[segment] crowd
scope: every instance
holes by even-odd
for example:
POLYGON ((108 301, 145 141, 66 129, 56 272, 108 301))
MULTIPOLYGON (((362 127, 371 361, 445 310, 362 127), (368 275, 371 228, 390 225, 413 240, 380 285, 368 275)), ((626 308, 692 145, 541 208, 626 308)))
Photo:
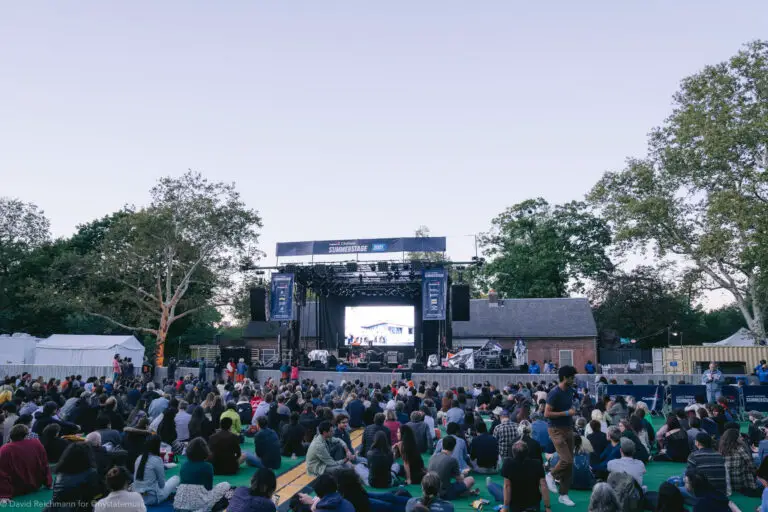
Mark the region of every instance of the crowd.
POLYGON ((143 510, 171 499, 177 511, 271 512, 282 457, 306 457, 306 472, 315 479, 313 496, 300 492, 290 503, 296 511, 451 511, 456 498, 477 496, 482 485, 508 511, 550 510, 550 491, 563 506, 573 506, 570 489, 592 490, 589 510, 597 512, 631 512, 642 509, 678 512, 687 504, 696 512, 734 510, 731 493, 763 497, 768 470, 763 461, 768 452, 765 421, 759 413, 750 414, 750 431, 742 435, 723 398, 709 404, 705 395, 685 410, 674 411, 655 432, 647 405, 627 397, 594 396, 575 386, 576 369, 565 365, 558 370, 558 382, 517 383, 498 390, 488 383, 443 390, 437 383, 396 380, 388 384, 364 384, 357 380, 319 383, 298 377, 298 369, 284 369, 282 381, 254 381, 238 375, 236 364, 230 379, 213 382, 189 374, 157 385, 123 377, 116 386, 112 379, 71 376, 61 381, 34 379, 29 374, 6 378, 0 390, 0 425, 3 443, 0 449, 0 499, 7 501, 46 487, 54 489, 49 509, 94 510, 143 510), (643 481, 649 463, 682 462, 680 474, 656 490, 648 490, 643 481), (246 465, 254 468, 250 487, 232 488, 228 482, 213 485, 215 475, 235 475, 246 465), (185 456, 177 476, 165 476, 181 454, 185 456), (411 496, 401 485, 421 485, 421 496, 411 496), (350 432, 361 428, 360 444, 354 449, 350 432), (245 438, 253 438, 253 451, 242 449, 245 438), (490 480, 495 473, 503 477, 503 486, 490 480))

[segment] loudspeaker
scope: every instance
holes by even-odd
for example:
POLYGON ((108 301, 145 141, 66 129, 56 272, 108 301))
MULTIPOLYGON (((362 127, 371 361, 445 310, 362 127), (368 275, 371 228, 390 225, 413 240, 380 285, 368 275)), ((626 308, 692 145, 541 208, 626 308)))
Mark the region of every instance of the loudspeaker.
POLYGON ((250 303, 251 321, 263 322, 267 322, 266 313, 266 288, 250 288, 250 303))
POLYGON ((381 363, 379 362, 370 362, 368 366, 370 371, 380 371, 381 367, 381 363))
POLYGON ((470 290, 469 285, 460 285, 453 285, 451 290, 452 321, 470 321, 470 290))
POLYGON ((317 370, 322 370, 326 369, 326 366, 319 360, 315 360, 311 362, 311 368, 317 370))

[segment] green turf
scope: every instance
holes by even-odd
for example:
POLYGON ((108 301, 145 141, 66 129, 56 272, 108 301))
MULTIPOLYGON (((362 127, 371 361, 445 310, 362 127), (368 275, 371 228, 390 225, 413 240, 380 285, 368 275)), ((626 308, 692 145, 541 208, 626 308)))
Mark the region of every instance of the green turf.
MULTIPOLYGON (((52 496, 52 491, 48 489, 43 489, 35 493, 16 498, 14 501, 13 509, 17 511, 26 512, 37 512, 43 509, 45 505, 49 502, 52 496)), ((214 485, 223 482, 228 482, 233 486, 249 486, 251 478, 256 468, 243 465, 237 474, 228 476, 214 476, 214 485)), ((304 457, 298 457, 295 461, 288 457, 282 457, 282 463, 280 469, 275 472, 278 475, 285 473, 304 462, 304 457)), ((166 479, 179 474, 181 465, 187 458, 182 456, 179 461, 176 467, 166 470, 166 479)), ((254 452, 253 439, 247 437, 242 447, 244 452, 254 452)), ((153 507, 148 508, 151 511, 153 507)))

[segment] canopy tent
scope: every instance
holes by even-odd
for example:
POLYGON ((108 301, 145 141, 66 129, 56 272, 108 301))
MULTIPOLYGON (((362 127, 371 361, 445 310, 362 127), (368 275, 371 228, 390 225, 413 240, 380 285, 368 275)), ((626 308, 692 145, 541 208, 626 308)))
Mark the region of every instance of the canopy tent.
POLYGON ((755 336, 750 331, 745 328, 741 328, 735 333, 729 337, 718 342, 710 343, 704 343, 703 346, 736 346, 740 347, 751 346, 755 346, 755 336))
POLYGON ((35 355, 36 345, 41 340, 26 333, 15 333, 12 335, 0 335, 0 364, 35 364, 35 355))
POLYGON ((35 363, 39 365, 84 366, 111 366, 115 354, 120 354, 121 358, 129 357, 137 368, 143 363, 145 348, 133 335, 53 335, 37 344, 35 363))

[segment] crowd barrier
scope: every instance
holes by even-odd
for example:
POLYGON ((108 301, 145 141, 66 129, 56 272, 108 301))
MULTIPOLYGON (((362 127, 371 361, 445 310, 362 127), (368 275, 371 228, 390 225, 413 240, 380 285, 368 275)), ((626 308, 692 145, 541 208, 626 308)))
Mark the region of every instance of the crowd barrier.
POLYGON ((619 396, 633 396, 637 401, 641 401, 647 404, 650 410, 659 412, 663 412, 666 394, 664 386, 650 385, 608 385, 606 391, 607 395, 612 397, 619 396))
POLYGON ((46 380, 53 378, 56 379, 62 379, 72 375, 80 375, 84 378, 93 377, 107 377, 111 378, 113 375, 113 370, 111 366, 67 366, 45 365, 9 364, 0 365, 0 374, 2 377, 13 376, 19 376, 23 373, 29 373, 35 379, 41 376, 46 380))

